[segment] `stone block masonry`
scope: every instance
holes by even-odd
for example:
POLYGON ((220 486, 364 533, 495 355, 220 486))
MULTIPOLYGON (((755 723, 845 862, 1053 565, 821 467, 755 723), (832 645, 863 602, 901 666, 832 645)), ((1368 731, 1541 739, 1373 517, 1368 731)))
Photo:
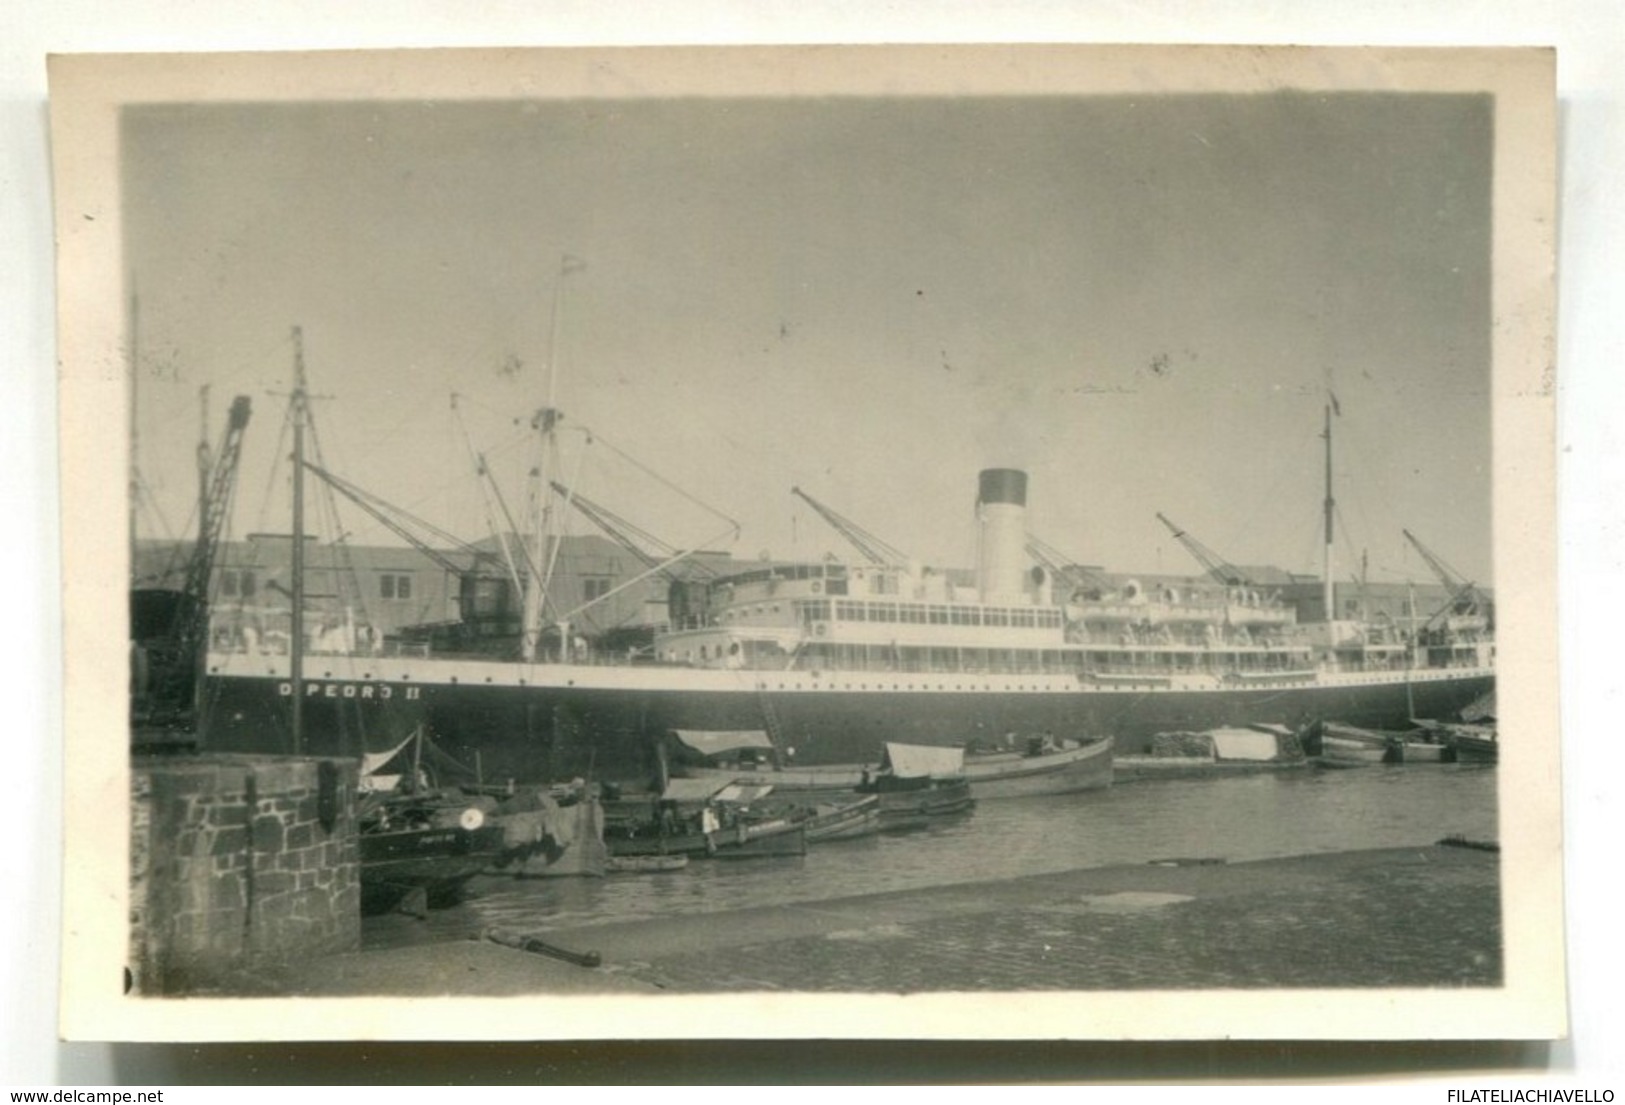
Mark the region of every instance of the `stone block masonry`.
POLYGON ((360 942, 360 894, 356 807, 357 766, 352 760, 212 755, 138 760, 132 764, 132 811, 130 983, 134 992, 149 996, 252 991, 257 975, 278 972, 296 960, 357 950, 360 942))

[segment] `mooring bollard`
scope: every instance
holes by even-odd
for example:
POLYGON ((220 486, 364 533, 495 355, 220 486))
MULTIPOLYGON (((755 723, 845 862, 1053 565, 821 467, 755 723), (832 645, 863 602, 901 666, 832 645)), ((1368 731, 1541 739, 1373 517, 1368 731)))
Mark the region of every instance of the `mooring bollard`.
POLYGON ((543 955, 584 967, 594 968, 601 965, 603 957, 596 951, 577 953, 549 944, 538 938, 499 929, 486 929, 483 934, 484 938, 499 944, 535 954, 543 955))

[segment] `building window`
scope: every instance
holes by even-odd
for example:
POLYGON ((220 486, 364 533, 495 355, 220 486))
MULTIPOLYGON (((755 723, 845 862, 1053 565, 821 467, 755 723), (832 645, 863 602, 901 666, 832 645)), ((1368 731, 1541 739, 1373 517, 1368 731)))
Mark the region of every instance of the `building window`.
POLYGON ((403 600, 412 598, 411 575, 385 573, 380 575, 380 596, 385 599, 394 599, 403 600))
POLYGON ((585 578, 583 582, 583 588, 584 600, 590 602, 601 598, 608 594, 611 589, 611 580, 607 578, 585 578))
POLYGON ((227 570, 222 571, 220 592, 223 596, 248 598, 254 594, 255 584, 254 572, 247 570, 227 570))

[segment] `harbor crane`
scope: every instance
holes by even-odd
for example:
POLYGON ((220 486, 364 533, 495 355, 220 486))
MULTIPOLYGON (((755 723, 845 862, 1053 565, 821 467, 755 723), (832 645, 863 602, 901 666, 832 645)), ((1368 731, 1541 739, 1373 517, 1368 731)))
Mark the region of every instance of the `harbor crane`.
POLYGON ((905 565, 910 558, 903 552, 817 500, 798 487, 792 487, 792 493, 806 502, 864 556, 871 564, 881 567, 905 565))
POLYGON ((167 711, 195 710, 200 668, 208 634, 210 586, 236 485, 243 434, 250 419, 251 403, 247 396, 237 396, 231 405, 220 446, 211 454, 206 442, 199 444, 200 504, 197 540, 189 557, 166 633, 138 642, 140 662, 146 666, 145 677, 137 680, 138 688, 144 681, 144 711, 149 719, 167 711))
POLYGON ((1064 553, 1029 533, 1025 545, 1028 554, 1057 581, 1067 581, 1077 590, 1093 591, 1103 595, 1113 590, 1115 586, 1103 576, 1079 565, 1064 553))
MULTIPOLYGON (((682 551, 601 505, 577 493, 571 494, 567 488, 557 482, 550 482, 554 492, 567 500, 591 522, 624 548, 648 569, 675 583, 687 582, 683 574, 673 570, 673 561, 681 555, 682 551)), ((716 571, 698 560, 692 562, 696 575, 714 579, 716 571)))
POLYGON ((1474 582, 1467 580, 1407 529, 1402 531, 1405 538, 1417 551, 1449 594, 1449 600, 1427 621, 1426 628, 1434 628, 1450 618, 1481 619, 1485 617, 1485 598, 1474 582))
MULTIPOLYGON (((215 454, 202 499, 203 509, 200 514, 198 540, 188 564, 183 590, 186 594, 201 599, 207 599, 208 589, 234 492, 243 436, 251 414, 251 402, 247 396, 236 396, 229 410, 226 427, 219 450, 215 454)), ((200 641, 207 618, 205 613, 192 628, 193 635, 188 644, 200 641)), ((207 459, 206 450, 200 446, 200 453, 207 459)))
POLYGON ((1231 564, 1178 526, 1163 514, 1157 513, 1156 517, 1167 527, 1174 537, 1202 566, 1209 576, 1226 587, 1252 587, 1252 582, 1242 570, 1231 564))

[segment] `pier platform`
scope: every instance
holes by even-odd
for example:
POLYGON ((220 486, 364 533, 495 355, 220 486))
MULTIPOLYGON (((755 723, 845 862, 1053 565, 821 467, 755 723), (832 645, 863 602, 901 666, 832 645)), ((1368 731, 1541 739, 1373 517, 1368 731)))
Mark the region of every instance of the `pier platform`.
POLYGON ((599 952, 603 964, 593 969, 476 940, 347 954, 315 961, 281 984, 300 994, 490 995, 637 992, 892 992, 1431 986, 1495 986, 1503 977, 1498 854, 1471 848, 1429 845, 1232 863, 1196 857, 841 898, 529 933, 573 952, 599 952))

